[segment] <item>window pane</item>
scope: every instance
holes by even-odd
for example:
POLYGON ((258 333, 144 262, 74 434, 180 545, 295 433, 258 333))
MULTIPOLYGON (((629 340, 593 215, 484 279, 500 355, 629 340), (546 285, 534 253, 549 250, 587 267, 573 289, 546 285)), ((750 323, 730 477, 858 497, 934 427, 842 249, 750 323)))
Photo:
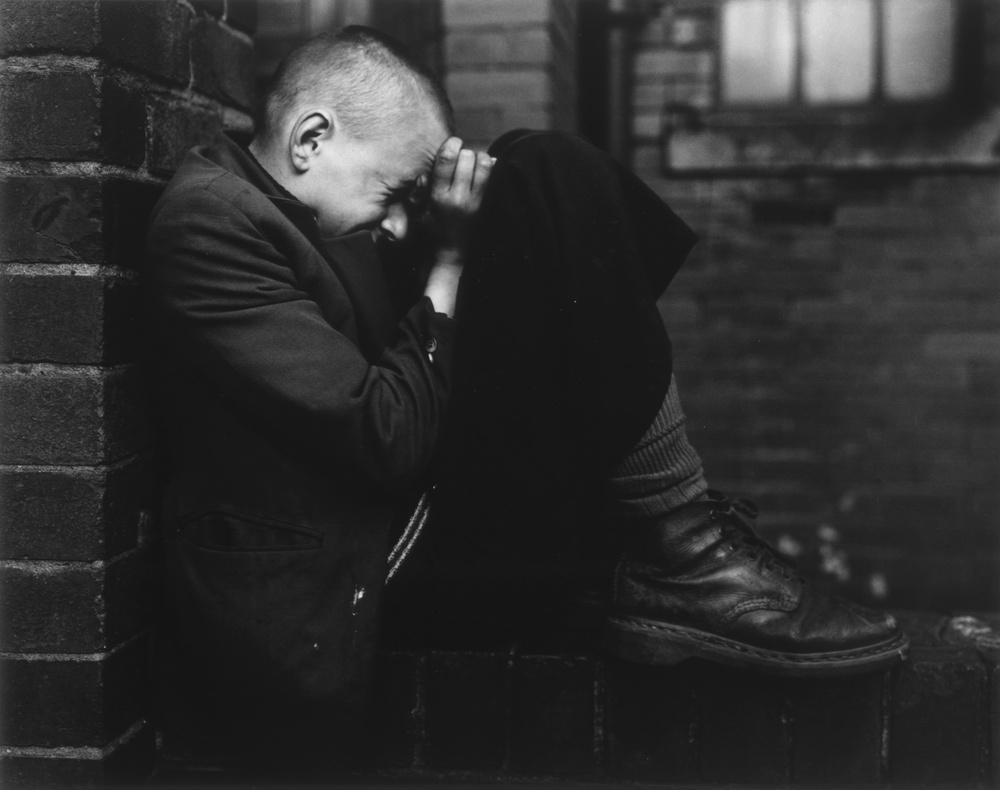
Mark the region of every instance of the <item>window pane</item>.
POLYGON ((722 86, 723 100, 728 102, 757 103, 789 102, 793 96, 794 34, 791 0, 729 0, 724 7, 722 21, 722 86))
POLYGON ((892 99, 911 100, 938 97, 947 90, 951 81, 954 29, 953 6, 951 0, 885 0, 885 88, 887 97, 892 99))
POLYGON ((803 90, 806 101, 812 103, 860 102, 870 99, 874 88, 874 46, 875 42, 872 0, 806 0, 803 9, 803 90))

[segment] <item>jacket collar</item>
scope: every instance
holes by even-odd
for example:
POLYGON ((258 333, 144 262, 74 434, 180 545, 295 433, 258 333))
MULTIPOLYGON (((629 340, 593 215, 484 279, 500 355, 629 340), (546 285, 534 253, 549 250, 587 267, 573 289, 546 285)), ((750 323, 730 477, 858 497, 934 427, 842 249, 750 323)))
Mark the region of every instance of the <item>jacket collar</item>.
POLYGON ((249 150, 250 135, 236 132, 227 132, 220 136, 217 143, 205 150, 204 155, 212 162, 249 183, 261 192, 305 235, 319 248, 323 248, 314 212, 285 189, 267 172, 249 150))
POLYGON ((203 154, 213 163, 246 181, 266 196, 312 243, 326 260, 346 290, 353 304, 363 353, 371 359, 382 351, 394 324, 394 318, 390 293, 385 271, 370 233, 366 231, 325 239, 321 236, 314 212, 278 183, 249 151, 250 135, 227 132, 203 154))

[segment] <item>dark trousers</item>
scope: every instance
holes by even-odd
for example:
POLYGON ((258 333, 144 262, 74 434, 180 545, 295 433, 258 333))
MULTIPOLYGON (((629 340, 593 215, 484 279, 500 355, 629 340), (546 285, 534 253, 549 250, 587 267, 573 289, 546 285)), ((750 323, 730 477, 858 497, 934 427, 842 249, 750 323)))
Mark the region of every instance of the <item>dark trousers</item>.
POLYGON ((659 409, 671 379, 671 347, 655 302, 695 241, 694 233, 642 182, 615 161, 578 138, 566 134, 514 132, 497 141, 490 152, 498 157, 478 220, 474 244, 463 275, 459 297, 459 351, 450 425, 438 467, 431 522, 423 549, 425 583, 429 578, 431 630, 457 640, 500 638, 547 622, 571 594, 610 571, 620 537, 606 527, 604 481, 610 469, 640 438, 659 409))

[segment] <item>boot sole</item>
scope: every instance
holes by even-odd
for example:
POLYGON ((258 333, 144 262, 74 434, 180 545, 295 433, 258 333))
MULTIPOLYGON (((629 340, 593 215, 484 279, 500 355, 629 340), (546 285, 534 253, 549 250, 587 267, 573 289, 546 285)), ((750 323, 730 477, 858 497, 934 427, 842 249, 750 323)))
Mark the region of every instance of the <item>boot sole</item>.
POLYGON ((788 676, 826 676, 859 674, 889 667, 904 660, 910 643, 905 633, 877 645, 849 650, 802 654, 774 651, 749 645, 695 629, 637 617, 612 616, 607 619, 604 636, 606 649, 617 657, 637 663, 668 666, 696 657, 729 665, 788 676))

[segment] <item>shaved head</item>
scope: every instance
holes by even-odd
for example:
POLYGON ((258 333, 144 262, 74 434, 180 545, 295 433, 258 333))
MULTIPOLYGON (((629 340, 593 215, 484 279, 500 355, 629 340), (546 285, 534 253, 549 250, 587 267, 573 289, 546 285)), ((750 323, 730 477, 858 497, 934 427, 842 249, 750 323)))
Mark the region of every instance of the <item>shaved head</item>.
POLYGON ((434 75, 411 58, 398 42, 371 28, 351 26, 335 32, 323 33, 292 52, 279 66, 265 100, 257 132, 258 142, 267 148, 283 144, 284 129, 303 110, 318 106, 331 109, 345 132, 356 139, 374 141, 394 136, 413 122, 414 117, 431 111, 449 132, 454 126, 452 108, 440 83, 434 75))

